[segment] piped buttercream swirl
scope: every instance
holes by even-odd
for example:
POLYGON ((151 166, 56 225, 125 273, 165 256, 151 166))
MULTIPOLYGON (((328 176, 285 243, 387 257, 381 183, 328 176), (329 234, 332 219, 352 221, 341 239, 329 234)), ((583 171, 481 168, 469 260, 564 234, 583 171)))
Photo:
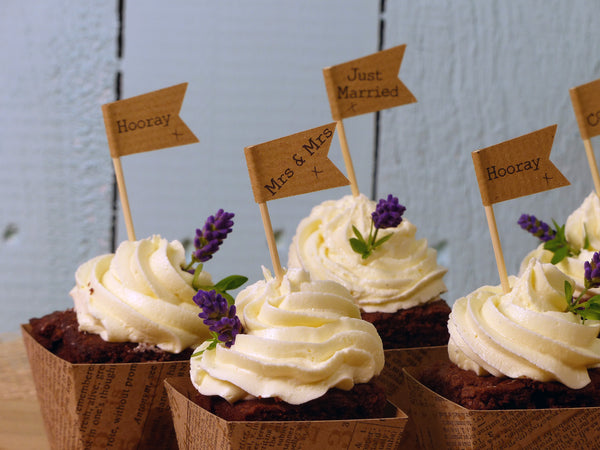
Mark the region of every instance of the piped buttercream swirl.
MULTIPOLYGON (((114 342, 136 342, 154 345, 163 350, 175 353, 196 346, 208 337, 208 330, 198 315, 198 309, 192 299, 196 291, 191 287, 193 275, 181 269, 185 262, 185 253, 182 244, 177 241, 170 242, 156 235, 150 238, 137 241, 126 241, 120 244, 115 253, 98 256, 81 265, 75 273, 76 285, 70 293, 74 300, 80 330, 100 335, 104 340, 114 342)), ((211 275, 203 271, 198 278, 201 284, 212 285, 211 275)))
POLYGON ((600 330, 600 321, 588 320, 582 324, 580 317, 568 311, 564 291, 564 282, 574 282, 554 266, 532 259, 520 277, 510 277, 511 292, 504 294, 499 286, 485 286, 456 301, 453 306, 448 325, 450 336, 448 347, 450 359, 462 369, 475 371, 479 376, 488 374, 513 378, 524 377, 540 381, 558 381, 571 388, 578 389, 590 383, 588 368, 600 365, 600 341, 597 337, 600 330))
MULTIPOLYGON (((311 280, 307 273, 298 269, 290 269, 280 282, 264 269, 265 278, 241 291, 235 301, 238 316, 244 327, 244 333, 236 336, 235 344, 230 349, 220 345, 191 358, 191 379, 198 391, 205 395, 219 395, 230 402, 257 397, 277 397, 291 404, 300 404, 321 396, 330 388, 350 389, 357 383, 367 382, 382 370, 384 362, 382 343, 373 325, 360 319, 360 312, 345 288, 335 282, 311 280)), ((198 350, 206 348, 206 342, 198 350)))
POLYGON ((348 240, 354 236, 352 225, 356 226, 363 236, 368 236, 371 223, 371 214, 375 209, 375 202, 361 194, 356 197, 349 195, 337 200, 326 201, 312 209, 311 214, 300 222, 289 250, 288 266, 301 268, 309 272, 313 279, 336 281, 346 287, 360 307, 367 312, 392 312, 413 307, 439 298, 440 294, 447 290, 443 278, 447 270, 437 264, 437 252, 429 247, 425 239, 415 239, 416 227, 405 218, 398 227, 381 230, 378 238, 391 233, 391 238, 366 259, 352 250, 348 240))

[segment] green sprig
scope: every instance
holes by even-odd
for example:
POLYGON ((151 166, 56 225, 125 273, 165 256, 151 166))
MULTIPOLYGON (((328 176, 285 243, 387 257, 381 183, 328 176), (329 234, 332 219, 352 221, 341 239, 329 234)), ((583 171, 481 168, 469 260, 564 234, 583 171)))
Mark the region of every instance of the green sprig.
POLYGON ((367 259, 375 249, 391 238, 392 234, 389 234, 377 240, 377 234, 380 229, 376 228, 373 234, 373 221, 371 225, 368 238, 366 240, 357 228, 353 224, 352 229, 356 238, 350 238, 350 245, 355 252, 361 254, 363 259, 367 259))
MULTIPOLYGON (((565 225, 560 226, 553 220, 556 233, 554 238, 544 243, 543 249, 553 252, 553 256, 550 262, 555 265, 567 257, 576 256, 579 252, 579 251, 571 247, 566 239, 565 230, 565 225)), ((587 241, 587 234, 586 239, 587 241)))
POLYGON ((209 291, 214 290, 219 294, 225 298, 230 306, 234 304, 235 300, 227 291, 239 288, 248 281, 247 277, 239 275, 231 275, 224 278, 213 285, 202 285, 198 284, 198 274, 203 269, 201 265, 196 268, 194 275, 194 278, 191 286, 198 291, 199 290, 209 291))
POLYGON ((209 345, 203 349, 192 354, 191 357, 196 357, 202 355, 205 351, 209 351, 215 349, 220 342, 218 333, 217 333, 213 331, 210 332, 211 338, 206 340, 205 342, 209 342, 209 345))
POLYGON ((587 299, 582 299, 588 290, 587 288, 583 290, 581 294, 576 298, 573 297, 574 289, 570 282, 565 281, 564 286, 565 294, 565 298, 567 302, 567 310, 581 317, 582 323, 585 323, 585 320, 600 320, 600 295, 595 295, 587 299))

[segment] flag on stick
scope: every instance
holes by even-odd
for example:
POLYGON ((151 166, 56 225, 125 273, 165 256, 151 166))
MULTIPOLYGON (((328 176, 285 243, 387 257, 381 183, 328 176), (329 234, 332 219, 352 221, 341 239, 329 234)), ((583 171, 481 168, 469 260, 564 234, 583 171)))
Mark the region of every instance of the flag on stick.
POLYGON ((570 94, 574 111, 579 127, 592 177, 597 195, 600 195, 600 176, 593 149, 590 138, 600 134, 600 79, 592 82, 570 89, 570 94))
POLYGON ((557 126, 553 125, 540 130, 487 148, 472 152, 472 157, 487 220, 502 287, 505 293, 509 291, 509 287, 505 264, 492 205, 499 202, 556 188, 570 184, 560 171, 551 163, 549 158, 557 126))
POLYGON ((335 122, 292 135, 264 143, 245 148, 245 155, 255 200, 259 205, 268 245, 276 277, 281 280, 283 275, 267 205, 267 201, 340 186, 347 185, 348 181, 345 177, 327 156, 335 129, 335 122))
POLYGON ((177 85, 130 98, 103 105, 102 109, 108 142, 114 167, 129 240, 136 240, 120 158, 121 156, 198 142, 198 140, 179 116, 180 110, 187 87, 187 82, 177 85))
POLYGON ((358 196, 360 192, 358 187, 353 164, 348 146, 342 119, 409 103, 416 102, 416 98, 400 80, 398 76, 406 45, 401 45, 341 64, 322 69, 333 119, 337 122, 338 135, 346 169, 353 195, 358 196))

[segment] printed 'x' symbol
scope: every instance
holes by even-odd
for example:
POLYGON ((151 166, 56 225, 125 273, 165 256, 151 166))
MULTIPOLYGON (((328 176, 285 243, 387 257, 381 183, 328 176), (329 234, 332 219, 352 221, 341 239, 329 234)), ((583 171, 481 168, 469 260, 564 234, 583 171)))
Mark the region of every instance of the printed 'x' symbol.
POLYGON ((323 173, 325 171, 318 171, 315 165, 314 168, 312 171, 315 175, 315 176, 318 180, 318 175, 319 173, 323 173))
POLYGON ((175 137, 177 141, 179 136, 183 136, 183 133, 178 133, 176 128, 175 131, 172 133, 171 134, 175 136, 175 137))
POLYGON ((550 177, 549 178, 546 172, 543 178, 546 180, 547 185, 548 183, 549 185, 549 181, 554 178, 550 177))

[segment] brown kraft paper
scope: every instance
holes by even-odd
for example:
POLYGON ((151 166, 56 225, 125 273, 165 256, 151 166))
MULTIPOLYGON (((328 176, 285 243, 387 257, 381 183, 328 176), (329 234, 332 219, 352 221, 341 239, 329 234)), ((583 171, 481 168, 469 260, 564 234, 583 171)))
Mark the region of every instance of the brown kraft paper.
POLYGON ((21 326, 47 435, 52 449, 99 449, 116 448, 120 449, 141 448, 177 448, 175 434, 170 415, 167 395, 162 381, 167 377, 188 375, 189 371, 189 361, 147 363, 96 364, 72 364, 49 352, 30 335, 30 325, 21 326))
POLYGON ((484 411, 467 409, 433 392, 418 381, 416 367, 404 369, 410 396, 411 406, 410 414, 416 425, 421 447, 425 449, 551 449, 555 450, 599 448, 600 438, 600 407, 586 408, 568 408, 505 410, 490 410, 484 411))
POLYGON ((388 407, 395 411, 394 417, 377 419, 306 421, 255 422, 251 421, 227 421, 212 414, 190 400, 196 391, 188 377, 170 378, 165 381, 175 428, 180 449, 190 450, 195 449, 217 450, 228 449, 280 450, 293 449, 380 449, 394 449, 399 447, 408 416, 388 403, 388 407))
MULTIPOLYGON (((405 367, 417 366, 424 363, 447 360, 448 356, 447 346, 422 347, 399 349, 393 349, 385 350, 385 366, 379 377, 380 381, 385 388, 387 399, 397 407, 408 414, 410 409, 410 401, 403 369, 405 367)), ((419 448, 418 442, 413 421, 409 413, 408 420, 400 447, 405 450, 415 449, 419 448)))
POLYGON ((447 345, 440 346, 385 350, 385 366, 379 377, 386 391, 387 399, 403 411, 407 412, 410 404, 403 368, 440 361, 448 360, 448 354, 447 345))

